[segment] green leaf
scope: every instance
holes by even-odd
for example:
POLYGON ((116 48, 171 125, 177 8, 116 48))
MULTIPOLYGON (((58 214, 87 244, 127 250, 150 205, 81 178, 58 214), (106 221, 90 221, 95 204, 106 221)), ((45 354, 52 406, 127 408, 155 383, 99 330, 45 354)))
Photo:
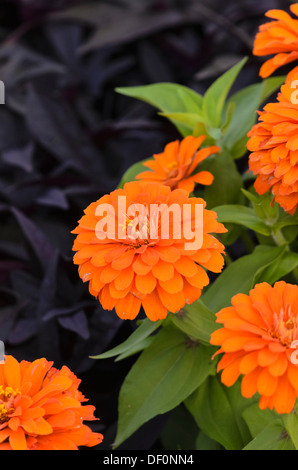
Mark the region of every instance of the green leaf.
POLYGON ((221 131, 224 135, 225 134, 230 125, 231 122, 234 114, 235 112, 236 104, 233 102, 229 102, 226 106, 226 114, 225 119, 222 126, 221 131))
POLYGON ((250 229, 267 236, 271 235, 271 229, 266 225, 264 221, 260 220, 256 214, 253 209, 240 205, 224 205, 213 208, 213 210, 217 212, 218 216, 218 221, 223 223, 228 222, 237 224, 242 225, 250 229))
POLYGON ((139 353, 145 349, 150 346, 154 339, 154 336, 150 336, 137 343, 128 350, 118 356, 115 360, 115 362, 118 362, 138 353, 139 353))
POLYGON ((284 428, 281 421, 274 421, 265 427, 243 450, 296 450, 290 438, 286 436, 284 432, 284 428))
POLYGON ((282 210, 281 209, 281 213, 277 221, 273 226, 274 230, 280 230, 285 227, 292 226, 298 226, 298 220, 297 215, 290 215, 285 212, 282 210))
POLYGON ((169 316, 169 317, 177 328, 178 328, 189 336, 205 343, 210 344, 210 336, 218 327, 215 316, 203 303, 200 299, 199 300, 190 305, 186 305, 183 309, 182 315, 178 314, 173 314, 169 316))
POLYGON ((200 124, 204 125, 203 126, 204 132, 205 134, 207 132, 201 116, 199 114, 189 113, 157 113, 160 115, 169 119, 177 128, 180 126, 182 130, 182 127, 186 128, 185 129, 182 134, 184 136, 191 135, 193 134, 195 129, 198 129, 197 125, 200 124))
POLYGON ((206 119, 206 123, 212 127, 218 128, 221 127, 224 107, 227 96, 233 84, 237 77, 247 60, 247 57, 240 61, 240 62, 230 69, 216 80, 213 83, 206 92, 204 96, 202 109, 204 118, 206 119))
POLYGON ((238 225, 231 223, 225 223, 225 227, 228 231, 228 232, 221 234, 221 235, 220 239, 224 246, 227 247, 236 242, 239 237, 240 237, 244 230, 240 225, 238 225))
MULTIPOLYGON (((142 100, 155 107, 164 113, 182 113, 201 114, 201 110, 203 102, 203 97, 193 90, 180 84, 170 83, 160 83, 143 86, 119 88, 115 88, 117 92, 127 96, 142 100)), ((192 133, 187 125, 173 121, 176 126, 182 135, 185 136, 192 133)))
POLYGON ((254 286, 253 281, 259 269, 263 269, 263 267, 268 265, 274 261, 280 255, 284 248, 282 247, 273 247, 260 245, 256 247, 253 253, 242 257, 236 260, 223 271, 202 297, 201 299, 208 308, 213 312, 217 312, 221 309, 230 305, 231 303, 231 298, 238 293, 248 294, 249 290, 254 286))
POLYGON ((215 348, 195 344, 185 335, 175 328, 171 327, 162 329, 156 336, 152 344, 141 354, 125 379, 119 395, 119 416, 118 427, 115 445, 117 447, 137 430, 142 425, 157 415, 168 412, 184 401, 206 378, 214 369, 214 363, 210 360, 215 348))
POLYGON ((242 415, 249 428, 251 434, 253 438, 257 436, 263 429, 274 421, 279 419, 277 414, 269 409, 263 410, 259 409, 259 403, 255 403, 248 407, 243 411, 242 415))
POLYGON ((196 450, 219 450, 223 450, 223 448, 219 443, 214 440, 209 438, 206 434, 201 431, 200 432, 196 440, 196 450))
POLYGON ((287 432, 291 439, 296 450, 298 450, 298 419, 297 414, 292 412, 292 413, 287 414, 282 416, 282 420, 287 432))
POLYGON ((124 174, 118 186, 118 188, 123 188, 124 184, 128 182, 134 181, 137 175, 149 169, 146 167, 144 167, 144 163, 150 159, 146 159, 141 161, 134 164, 130 167, 128 169, 124 174))
POLYGON ((171 412, 168 420, 160 435, 160 439, 164 449, 169 450, 191 450, 195 449, 196 437, 198 433, 198 429, 196 424, 193 418, 184 405, 180 405, 171 412))
POLYGON ((160 83, 143 86, 119 88, 116 88, 116 91, 124 95, 142 100, 148 103, 164 112, 186 112, 201 113, 201 111, 203 100, 202 96, 193 90, 185 86, 173 83, 160 83))
POLYGON ((247 87, 234 94, 227 102, 227 106, 230 106, 233 102, 235 109, 226 133, 223 139, 223 145, 227 147, 235 158, 239 158, 246 152, 247 134, 257 120, 257 111, 262 103, 278 89, 284 82, 284 77, 271 77, 259 83, 254 84, 247 87))
POLYGON ((210 438, 218 442, 228 450, 237 450, 241 449, 250 441, 251 437, 249 430, 242 416, 243 410, 252 402, 242 397, 240 390, 240 384, 238 381, 233 387, 226 387, 220 383, 218 376, 210 376, 184 403, 193 416, 201 430, 210 438))
POLYGON ((265 101, 273 94, 284 84, 286 79, 286 74, 285 76, 281 76, 271 77, 261 81, 262 89, 262 93, 261 97, 259 105, 260 104, 261 104, 265 101))
POLYGON ((161 321, 153 322, 147 319, 142 321, 141 325, 130 335, 128 339, 119 345, 112 349, 108 351, 97 356, 92 356, 91 359, 106 359, 111 357, 118 356, 131 351, 131 350, 135 351, 135 348, 142 344, 143 340, 147 338, 161 325, 161 321))
POLYGON ((261 282, 267 282, 270 284, 272 284, 285 276, 293 271, 298 265, 298 253, 290 252, 285 248, 276 259, 271 263, 258 271, 255 276, 253 282, 255 284, 261 282))
POLYGON ((242 180, 232 157, 226 152, 224 151, 212 158, 208 161, 206 161, 203 169, 209 171, 213 174, 214 178, 213 184, 205 188, 204 199, 206 200, 208 210, 220 205, 240 203, 242 196, 241 190, 242 184, 242 180))

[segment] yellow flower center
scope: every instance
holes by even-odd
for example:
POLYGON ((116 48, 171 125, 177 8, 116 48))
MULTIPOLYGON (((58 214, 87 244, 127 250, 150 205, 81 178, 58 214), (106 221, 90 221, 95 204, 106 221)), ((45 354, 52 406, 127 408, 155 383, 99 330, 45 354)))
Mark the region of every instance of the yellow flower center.
POLYGON ((12 413, 15 411, 12 405, 16 396, 20 395, 22 393, 17 389, 15 390, 11 387, 3 387, 1 384, 0 389, 0 424, 2 424, 9 420, 12 413))
POLYGON ((2 424, 8 421, 10 417, 11 413, 15 412, 14 411, 14 408, 6 408, 8 407, 4 404, 1 404, 0 407, 0 424, 2 424))
POLYGON ((120 228, 127 233, 127 238, 132 240, 132 241, 136 242, 138 247, 144 244, 148 244, 150 235, 150 224, 149 220, 145 217, 138 216, 140 217, 133 219, 127 218, 125 224, 120 224, 120 228))
POLYGON ((168 172, 167 175, 167 179, 172 179, 177 177, 179 171, 176 162, 173 162, 167 165, 168 172))
POLYGON ((284 312, 283 308, 279 314, 274 313, 273 320, 273 336, 278 339, 284 346, 290 347, 292 342, 298 339, 298 316, 295 317, 291 312, 289 306, 284 312))

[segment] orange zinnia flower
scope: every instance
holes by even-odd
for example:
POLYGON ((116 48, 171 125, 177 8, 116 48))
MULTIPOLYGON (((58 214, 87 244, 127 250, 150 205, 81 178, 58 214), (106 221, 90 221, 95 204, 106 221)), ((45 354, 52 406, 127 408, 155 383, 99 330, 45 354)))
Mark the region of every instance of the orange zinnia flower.
POLYGON ((0 364, 0 450, 78 450, 78 446, 94 446, 100 443, 104 437, 99 433, 93 433, 89 427, 83 424, 83 420, 94 420, 94 407, 89 405, 82 407, 81 402, 87 401, 78 389, 80 380, 65 366, 60 370, 53 368, 52 363, 43 358, 31 362, 24 361, 18 362, 13 356, 6 356, 4 364, 0 364))
POLYGON ((281 86, 281 91, 278 96, 278 102, 268 104, 264 107, 264 111, 260 113, 259 121, 248 134, 249 140, 246 147, 253 153, 249 156, 249 167, 255 175, 258 175, 255 184, 255 188, 258 193, 262 194, 271 189, 275 197, 276 202, 286 211, 292 214, 296 211, 298 200, 298 106, 291 101, 294 91, 291 85, 294 80, 298 80, 298 66, 288 75, 285 85, 281 86))
MULTIPOLYGON (((256 56, 265 56, 273 54, 277 54, 275 56, 264 63, 260 71, 260 76, 264 78, 269 76, 278 68, 293 61, 298 59, 298 20, 292 18, 287 12, 280 10, 269 10, 265 15, 278 21, 272 21, 260 26, 258 34, 256 35, 253 52, 256 56)), ((298 3, 290 5, 290 10, 298 17, 298 3)))
POLYGON ((210 232, 219 233, 227 231, 223 225, 217 222, 217 213, 205 209, 205 202, 198 198, 189 198, 188 192, 178 189, 171 191, 170 187, 157 183, 150 183, 133 181, 124 185, 124 189, 119 189, 91 204, 88 208, 73 233, 77 234, 73 249, 76 253, 74 257, 74 263, 79 265, 79 274, 84 282, 89 281, 89 292, 98 298, 104 309, 110 310, 114 308, 121 319, 135 319, 142 305, 147 316, 153 321, 165 318, 168 312, 178 312, 186 303, 190 304, 200 297, 201 291, 210 281, 205 269, 215 272, 221 272, 224 262, 223 257, 224 247, 210 232), (195 206, 200 203, 203 207, 203 243, 201 248, 187 249, 185 243, 190 241, 182 232, 182 223, 179 217, 173 217, 169 223, 169 237, 163 237, 161 224, 158 220, 158 228, 155 237, 151 233, 152 218, 145 214, 138 224, 138 232, 133 235, 134 221, 127 213, 138 204, 145 208, 154 206, 165 213, 171 206, 182 211, 184 203, 191 207, 192 216, 187 229, 194 231, 197 219, 194 213, 195 206), (121 226, 120 232, 102 240, 98 239, 98 222, 104 218, 96 215, 104 203, 113 209, 107 211, 107 224, 121 226), (126 207, 121 211, 118 206, 120 199, 123 195, 126 199, 126 207))
POLYGON ((162 153, 153 156, 155 159, 147 161, 143 164, 153 170, 140 173, 136 178, 142 180, 159 182, 169 186, 173 189, 179 188, 192 192, 195 186, 195 182, 204 185, 211 185, 214 178, 210 172, 206 171, 196 172, 197 166, 210 155, 217 152, 221 149, 216 146, 208 147, 198 150, 203 141, 205 140, 206 136, 201 136, 197 138, 189 136, 180 141, 175 141, 168 144, 162 153))
POLYGON ((295 349, 292 343, 298 340, 298 286, 279 281, 272 287, 267 283, 259 283, 250 291, 249 295, 237 294, 232 299, 232 306, 222 309, 217 315, 217 322, 222 323, 224 327, 214 332, 211 337, 211 344, 222 346, 216 354, 225 353, 218 364, 218 371, 222 370, 221 381, 227 386, 232 386, 242 374, 241 390, 244 397, 251 398, 256 392, 260 394, 259 405, 261 409, 274 408, 279 413, 288 413, 293 410, 298 394, 298 370, 297 359, 293 360, 293 353, 296 357, 295 349))

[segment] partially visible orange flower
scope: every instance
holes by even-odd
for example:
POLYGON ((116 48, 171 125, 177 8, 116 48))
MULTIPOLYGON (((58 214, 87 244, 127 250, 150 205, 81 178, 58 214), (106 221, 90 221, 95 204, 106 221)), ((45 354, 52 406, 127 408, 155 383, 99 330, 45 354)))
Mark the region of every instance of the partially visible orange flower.
POLYGON ((223 225, 217 222, 217 213, 205 209, 206 204, 202 199, 189 197, 188 192, 180 189, 171 191, 170 187, 161 184, 134 181, 124 185, 124 189, 119 189, 91 204, 86 210, 77 227, 72 233, 77 234, 73 249, 76 253, 73 262, 79 266, 79 274, 84 282, 89 281, 89 292, 98 299, 105 310, 110 310, 114 308, 121 319, 134 319, 138 314, 142 305, 149 319, 153 321, 166 318, 168 311, 177 313, 186 303, 190 304, 200 297, 201 291, 210 281, 206 271, 221 272, 224 262, 223 256, 224 246, 210 233, 219 233, 227 231, 223 225), (189 205, 191 212, 187 227, 182 228, 183 218, 172 217, 169 210, 169 237, 163 237, 161 219, 150 219, 150 208, 156 204, 156 214, 160 209, 163 214, 172 206, 182 213, 184 204, 189 205), (185 244, 194 241, 195 234, 194 230, 199 220, 195 208, 200 203, 203 207, 203 227, 198 227, 198 231, 202 229, 203 243, 201 247, 189 249, 185 244), (134 225, 134 218, 127 214, 130 209, 136 207, 137 203, 149 211, 139 222, 137 229, 134 225), (115 233, 100 240, 99 235, 98 223, 106 218, 107 226, 121 227, 115 233), (97 215, 104 204, 109 204, 110 212, 105 216, 97 215), (118 207, 121 197, 126 197, 126 206, 123 210, 118 207), (191 230, 192 235, 188 238, 184 232, 185 228, 191 230), (155 236, 151 231, 152 225, 157 227, 155 236))
POLYGON ((0 450, 78 450, 78 446, 94 446, 100 443, 104 437, 99 433, 94 433, 83 421, 95 420, 94 413, 95 408, 90 405, 82 406, 82 402, 87 401, 78 389, 80 381, 65 365, 60 371, 52 367, 53 363, 43 358, 31 362, 24 361, 18 362, 13 356, 6 356, 4 363, 0 365, 0 450))
POLYGON ((217 315, 217 322, 223 324, 223 328, 216 330, 211 337, 211 344, 222 346, 216 354, 225 353, 218 364, 218 372, 222 370, 221 381, 227 386, 231 386, 238 380, 239 376, 243 376, 241 383, 241 392, 244 397, 250 398, 258 392, 260 396, 259 405, 261 409, 274 408, 279 413, 289 413, 293 410, 298 394, 298 368, 295 349, 292 343, 298 340, 298 286, 279 281, 272 287, 267 283, 258 284, 246 295, 239 293, 232 298, 232 306, 222 309, 217 315))
POLYGON ((186 136, 181 142, 177 141, 172 142, 167 145, 162 153, 153 155, 153 160, 147 161, 143 164, 152 170, 140 173, 136 178, 147 181, 155 181, 169 186, 173 189, 179 188, 192 192, 196 183, 204 185, 211 185, 214 178, 210 172, 206 171, 201 171, 197 172, 197 168, 200 163, 212 154, 219 152, 220 148, 216 146, 208 147, 198 150, 201 145, 206 138, 206 136, 195 137, 191 136, 186 136))
POLYGON ((298 80, 298 66, 288 75, 285 85, 281 86, 281 91, 278 96, 278 102, 268 104, 264 107, 264 111, 259 113, 259 121, 251 130, 248 134, 249 140, 246 147, 252 152, 249 158, 249 168, 257 177, 255 184, 255 188, 258 194, 263 194, 271 189, 277 203, 286 211, 292 215, 297 209, 298 197, 298 106, 291 101, 294 89, 290 87, 294 80, 298 80))
MULTIPOLYGON (((261 68, 260 72, 260 76, 264 78, 269 76, 278 68, 298 59, 298 20, 292 18, 289 14, 282 10, 269 10, 266 14, 266 16, 275 20, 261 25, 255 39, 253 51, 253 54, 257 56, 264 56, 276 54, 274 57, 266 61, 261 68)), ((298 3, 290 5, 290 9, 293 14, 298 16, 298 3)))

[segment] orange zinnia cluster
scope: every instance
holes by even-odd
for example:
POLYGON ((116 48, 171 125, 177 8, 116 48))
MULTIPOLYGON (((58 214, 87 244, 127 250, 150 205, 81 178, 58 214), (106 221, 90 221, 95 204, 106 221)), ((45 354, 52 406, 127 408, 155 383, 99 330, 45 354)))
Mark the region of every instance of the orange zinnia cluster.
POLYGON ((259 121, 251 130, 248 134, 249 139, 247 147, 252 153, 249 157, 249 168, 257 177, 255 184, 255 189, 259 194, 263 194, 271 188, 276 201, 286 211, 292 215, 297 209, 298 197, 298 106, 292 102, 293 89, 291 85, 293 81, 298 80, 298 66, 288 75, 285 85, 281 86, 281 91, 278 96, 278 102, 268 104, 264 107, 264 111, 259 113, 259 121))
POLYGON ((89 281, 89 292, 98 298, 104 309, 110 310, 114 308, 121 319, 135 319, 142 305, 148 318, 154 321, 165 318, 168 312, 178 312, 186 303, 190 304, 200 297, 201 290, 210 282, 206 271, 221 272, 224 262, 223 256, 224 246, 210 233, 221 233, 226 231, 223 225, 217 222, 217 213, 205 209, 205 202, 198 198, 189 198, 189 193, 181 189, 171 190, 169 186, 160 184, 135 181, 125 184, 123 189, 119 189, 91 204, 86 210, 77 227, 73 232, 77 235, 73 248, 76 252, 73 262, 79 266, 79 274, 83 281, 89 281), (203 241, 201 248, 187 249, 185 244, 191 241, 184 236, 185 226, 178 236, 174 232, 177 220, 169 217, 169 238, 163 237, 159 225, 156 236, 152 237, 150 216, 144 216, 138 225, 139 236, 130 236, 133 229, 133 219, 126 213, 119 213, 119 200, 124 196, 126 200, 126 210, 138 204, 146 208, 156 205, 161 212, 173 206, 184 212, 183 204, 191 205, 191 214, 188 223, 192 233, 196 223, 195 206, 200 203, 203 207, 203 225, 202 229, 203 241), (95 215, 104 203, 114 209, 106 212, 107 225, 121 226, 121 230, 110 237, 98 238, 98 222, 105 217, 95 215))
POLYGON ((78 450, 78 446, 94 446, 100 443, 104 437, 99 433, 94 433, 87 425, 83 424, 83 420, 95 420, 94 413, 95 408, 90 405, 82 406, 82 402, 87 401, 78 389, 80 380, 65 366, 60 370, 53 368, 52 363, 43 358, 31 362, 24 361, 18 362, 13 356, 6 356, 4 363, 0 365, 0 450, 78 450))
POLYGON ((179 188, 192 192, 196 183, 204 185, 211 185, 214 178, 210 172, 206 171, 202 171, 196 172, 198 165, 210 155, 219 152, 220 148, 216 146, 207 147, 199 150, 199 148, 207 136, 203 135, 199 137, 188 136, 181 141, 175 141, 168 144, 162 153, 153 156, 153 160, 147 161, 143 164, 152 170, 140 173, 136 178, 141 180, 158 182, 169 186, 173 189, 179 188))
POLYGON ((257 284, 247 295, 237 294, 232 299, 232 306, 222 309, 217 315, 217 322, 223 324, 223 328, 216 330, 211 337, 211 344, 222 346, 216 354, 225 353, 218 364, 218 371, 223 370, 221 377, 222 382, 227 386, 232 386, 242 374, 241 390, 244 397, 251 398, 256 392, 260 394, 259 405, 261 409, 274 408, 279 413, 289 413, 293 410, 298 394, 298 368, 295 349, 293 342, 298 340, 298 286, 279 281, 272 287, 266 283, 257 284))
MULTIPOLYGON (((269 10, 266 14, 266 16, 275 20, 261 25, 255 39, 253 53, 258 56, 264 56, 276 54, 274 57, 266 61, 261 68, 260 75, 264 78, 269 76, 278 68, 293 61, 298 59, 298 20, 293 18, 287 13, 281 10, 269 10)), ((290 5, 290 9, 294 15, 298 16, 298 3, 290 5)))

